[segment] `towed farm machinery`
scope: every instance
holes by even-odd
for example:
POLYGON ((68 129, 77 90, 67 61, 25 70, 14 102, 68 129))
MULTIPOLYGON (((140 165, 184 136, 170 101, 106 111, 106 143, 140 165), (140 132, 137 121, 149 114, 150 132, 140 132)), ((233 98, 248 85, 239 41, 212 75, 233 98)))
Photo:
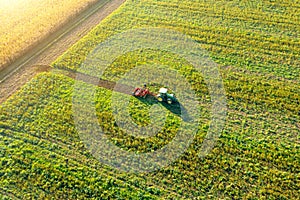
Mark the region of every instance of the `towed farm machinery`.
POLYGON ((138 97, 146 98, 147 96, 151 96, 155 98, 157 101, 161 102, 165 102, 169 104, 178 103, 178 101, 174 93, 168 93, 168 89, 166 88, 160 88, 158 94, 154 94, 150 92, 148 88, 147 88, 145 83, 144 87, 140 88, 139 87, 135 88, 135 89, 132 94, 133 96, 138 97))

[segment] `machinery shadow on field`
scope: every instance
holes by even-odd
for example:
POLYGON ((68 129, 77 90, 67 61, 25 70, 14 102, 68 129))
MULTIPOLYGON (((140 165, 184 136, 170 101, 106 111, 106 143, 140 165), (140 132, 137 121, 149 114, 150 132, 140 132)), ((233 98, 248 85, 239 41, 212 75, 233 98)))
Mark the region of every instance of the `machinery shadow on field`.
POLYGON ((151 96, 147 96, 146 98, 139 97, 135 97, 135 98, 140 100, 143 103, 147 105, 151 106, 155 104, 160 104, 163 106, 172 113, 176 115, 182 119, 182 120, 186 122, 190 122, 192 119, 187 110, 180 102, 176 102, 171 104, 169 104, 166 102, 159 102, 155 97, 151 96))
MULTIPOLYGON (((95 85, 99 87, 105 88, 113 91, 118 92, 129 95, 132 95, 132 90, 133 92, 134 88, 135 87, 124 84, 118 84, 117 88, 116 86, 116 82, 111 81, 97 78, 83 73, 71 71, 72 70, 62 70, 68 73, 64 74, 71 78, 95 85)), ((136 98, 147 105, 151 106, 155 104, 160 104, 163 106, 168 110, 179 117, 185 122, 189 122, 193 120, 191 116, 189 114, 187 109, 179 102, 175 102, 171 104, 169 104, 166 102, 159 102, 154 96, 150 95, 149 94, 146 98, 140 97, 134 97, 136 98)))

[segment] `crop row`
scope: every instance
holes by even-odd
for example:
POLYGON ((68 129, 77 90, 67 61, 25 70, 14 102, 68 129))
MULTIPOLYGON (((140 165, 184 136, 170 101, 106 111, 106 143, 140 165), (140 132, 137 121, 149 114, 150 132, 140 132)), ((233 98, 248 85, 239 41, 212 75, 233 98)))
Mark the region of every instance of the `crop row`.
POLYGON ((2 156, 1 185, 19 197, 38 198, 53 196, 53 190, 57 198, 84 198, 91 197, 114 198, 155 198, 155 193, 163 194, 159 189, 151 189, 151 186, 143 185, 143 179, 136 177, 134 178, 135 184, 130 184, 130 180, 126 180, 127 175, 119 173, 116 177, 112 169, 103 166, 93 158, 80 140, 70 115, 72 111, 70 100, 71 82, 63 80, 66 77, 57 77, 49 75, 45 75, 40 77, 32 82, 30 86, 33 89, 23 88, 23 101, 10 101, 1 107, 1 150, 2 156), (30 108, 14 114, 13 108, 22 104, 24 108, 30 108), (34 115, 35 112, 37 118, 28 117, 34 115), (28 102, 27 106, 23 102, 28 102))
MULTIPOLYGON (((183 154, 171 164, 153 172, 135 174, 122 172, 102 163, 93 158, 90 149, 111 155, 109 159, 126 167, 137 167, 141 164, 133 160, 121 160, 119 154, 112 149, 105 149, 95 140, 90 140, 102 129, 110 142, 121 149, 138 154, 154 152, 172 142, 181 127, 186 124, 185 119, 167 106, 143 99, 136 99, 125 94, 73 80, 65 76, 48 73, 43 73, 32 80, 0 107, 1 135, 7 143, 0 146, 5 148, 3 159, 14 159, 4 164, 1 182, 6 186, 6 190, 21 195, 32 192, 23 187, 25 176, 36 162, 43 174, 33 189, 47 185, 36 194, 41 196, 57 187, 61 195, 74 194, 73 198, 89 196, 91 191, 105 191, 110 198, 115 194, 120 194, 120 198, 127 198, 137 191, 142 196, 156 198, 235 198, 271 198, 294 199, 299 196, 299 135, 299 79, 297 54, 299 54, 298 41, 293 34, 285 33, 279 36, 285 23, 290 27, 299 28, 289 7, 290 1, 249 4, 239 1, 218 1, 213 8, 214 13, 203 11, 211 6, 211 2, 183 2, 146 0, 147 1, 128 1, 119 9, 56 61, 54 67, 86 73, 84 68, 79 68, 86 57, 98 44, 112 35, 128 29, 140 27, 159 27, 170 28, 189 35, 210 52, 215 61, 221 64, 220 69, 227 99, 227 118, 225 126, 213 150, 205 158, 199 158, 198 153, 209 129, 211 113, 211 97, 201 73, 197 72, 189 62, 171 53, 147 49, 130 52, 117 58, 105 71, 102 78, 124 84, 129 84, 127 75, 140 78, 132 88, 153 77, 148 83, 151 92, 157 91, 164 81, 172 80, 178 87, 182 87, 180 79, 167 74, 168 78, 158 75, 153 75, 157 66, 177 72, 187 80, 199 101, 189 113, 199 122, 196 132, 187 129, 186 133, 191 134, 196 133, 192 143, 183 154), (125 128, 133 121, 140 128, 146 125, 155 130, 159 130, 156 135, 144 138, 136 136, 125 128), (19 149, 23 148, 24 142, 34 145, 27 148, 34 149, 34 157, 29 159, 20 155, 19 149), (152 66, 146 74, 135 71, 140 65, 152 66), (250 26, 241 27, 235 19, 245 19, 250 26), (53 183, 59 179, 68 180, 59 187, 53 183), (243 5, 248 11, 242 17, 239 11, 243 5), (98 188, 90 188, 95 182, 99 178, 98 188), (158 116, 151 111, 156 109, 163 112, 158 116), (116 184, 108 188, 106 183, 111 181, 116 184), (85 186, 92 190, 86 191, 77 184, 85 186), (82 137, 81 131, 86 131, 88 137, 82 137), (204 19, 215 16, 216 20, 210 21, 204 19), (265 19, 269 17, 267 21, 259 23, 254 21, 265 19), (89 141, 89 150, 82 140, 89 141), (10 169, 16 163, 17 172, 10 169), (202 13, 194 8, 204 8, 202 13), (166 17, 164 9, 170 9, 166 17), (97 127, 93 126, 94 122, 99 123, 97 127), (50 176, 46 169, 50 167, 50 176), (94 108, 91 114, 90 105, 94 108), (279 9, 287 9, 284 13, 279 9), (128 100, 128 105, 122 104, 128 100), (25 163, 23 168, 19 163, 25 163), (18 187, 12 187, 16 182, 18 187)), ((161 157, 165 160, 187 141, 180 141, 176 147, 161 157)), ((185 97, 179 92, 179 100, 185 97)), ((131 198, 141 198, 139 195, 131 198)))
MULTIPOLYGON (((134 195, 128 191, 136 192, 137 188, 129 189, 134 186, 143 189, 140 193, 143 197, 149 193, 142 193, 147 187, 154 197, 174 197, 179 196, 187 198, 194 196, 209 195, 222 198, 229 197, 242 197, 267 196, 292 198, 297 196, 297 168, 299 168, 299 146, 295 141, 297 134, 295 129, 290 141, 287 137, 277 141, 267 133, 259 133, 254 129, 253 124, 257 124, 265 117, 262 108, 249 109, 246 115, 236 109, 235 100, 229 100, 228 120, 222 135, 213 151, 203 159, 198 158, 197 153, 206 134, 209 122, 203 120, 192 145, 188 149, 176 162, 155 172, 139 174, 123 173, 97 162, 83 144, 76 129, 80 128, 80 124, 75 126, 72 115, 72 109, 73 81, 63 76, 48 73, 40 75, 34 79, 8 101, 1 106, 1 133, 3 166, 1 183, 10 191, 20 195, 30 194, 45 195, 53 190, 58 190, 57 195, 74 195, 70 197, 87 197, 93 193, 95 198, 99 194, 95 191, 107 191, 110 197, 116 194, 120 194, 119 198, 126 198, 126 195, 134 195), (35 186, 22 187, 26 181, 35 181, 35 186), (124 194, 117 192, 126 185, 123 181, 129 184, 124 194), (109 187, 104 184, 112 179, 115 185, 109 187), (34 172, 42 174, 33 175, 27 176, 34 172), (61 184, 59 186, 54 184, 56 182, 61 184), (256 117, 250 118, 254 113, 256 117), (21 112, 16 111, 21 107, 21 112), (238 116, 242 119, 234 119, 238 116), (15 192, 21 188, 21 192, 15 192), (12 185, 16 185, 15 189, 12 185)), ((145 140, 133 137, 115 124, 115 116, 112 112, 111 98, 112 92, 98 87, 95 103, 99 124, 106 132, 112 142, 121 148, 131 151, 148 151, 155 150, 165 144, 166 136, 172 137, 176 130, 173 126, 168 127, 169 123, 181 123, 180 119, 171 112, 167 112, 167 120, 165 126, 161 133, 145 140)), ((131 117, 145 122, 148 104, 132 99, 131 110, 135 113, 141 113, 131 117)), ((266 122, 269 128, 273 129, 278 126, 293 126, 292 122, 279 122, 271 120, 266 122)), ((282 113, 272 109, 273 118, 282 118, 282 113)), ((87 89, 94 86, 81 83, 81 89, 87 89)), ((85 122, 91 120, 89 116, 83 115, 85 122)), ((82 113, 88 111, 82 106, 82 113)), ((276 130, 275 134, 281 134, 280 130, 276 130)), ((88 130, 92 132, 97 132, 97 130, 88 130)), ((120 98, 125 95, 120 93, 120 98)), ((204 114, 204 118, 210 117, 204 114)), ((265 131, 270 130, 263 127, 265 131)))
POLYGON ((172 9, 168 5, 172 5, 175 3, 171 1, 152 1, 132 2, 128 1, 116 12, 97 27, 87 36, 55 62, 54 66, 61 68, 66 68, 74 70, 81 64, 90 51, 103 41, 113 35, 129 29, 144 27, 159 27, 172 29, 191 36, 195 41, 199 42, 200 46, 210 52, 215 61, 223 65, 232 65, 241 68, 247 69, 254 72, 260 72, 290 79, 295 79, 299 81, 299 59, 297 59, 300 52, 299 45, 299 39, 293 34, 299 32, 299 24, 297 18, 297 10, 293 11, 286 7, 286 13, 266 12, 264 10, 258 9, 254 12, 244 12, 237 6, 231 6, 235 3, 239 5, 238 1, 230 3, 226 1, 215 2, 215 5, 221 5, 214 7, 211 2, 202 2, 199 6, 197 2, 190 3, 187 1, 182 2, 172 9), (201 10, 195 12, 188 10, 194 7, 201 10), (224 17, 215 17, 221 12, 223 12, 224 17), (240 13, 245 13, 243 19, 239 18, 240 13), (263 19, 266 14, 270 19, 268 20, 263 19), (250 18, 251 15, 256 15, 255 19, 250 18), (283 18, 287 21, 277 21, 283 18), (207 10, 207 6, 214 10, 207 10), (202 4, 205 5, 202 12, 202 4), (189 5, 188 8, 181 5, 189 5), (292 34, 285 34, 290 31, 292 34))

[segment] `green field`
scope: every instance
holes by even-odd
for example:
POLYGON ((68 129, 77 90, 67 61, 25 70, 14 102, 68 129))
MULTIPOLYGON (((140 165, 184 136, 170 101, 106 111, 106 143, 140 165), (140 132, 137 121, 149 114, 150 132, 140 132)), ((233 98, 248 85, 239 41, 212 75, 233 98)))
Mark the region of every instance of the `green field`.
MULTIPOLYGON (((53 72, 40 74, 28 83, 18 92, 0 106, 0 151, 1 155, 0 170, 0 197, 73 199, 97 198, 101 199, 202 199, 298 199, 300 190, 300 147, 299 140, 300 118, 299 114, 300 106, 300 58, 300 48, 298 34, 300 30, 300 14, 299 1, 199 1, 151 0, 137 1, 129 0, 53 63, 53 72), (135 138, 116 125, 111 97, 116 93, 103 87, 96 87, 84 82, 77 82, 66 75, 70 71, 86 72, 79 67, 91 51, 108 37, 126 30, 142 27, 157 27, 175 30, 192 37, 201 47, 208 51, 212 59, 217 63, 223 82, 227 100, 227 117, 225 126, 213 150, 205 158, 199 158, 198 153, 209 128, 211 103, 208 89, 201 74, 193 69, 192 65, 185 60, 171 53, 152 49, 131 52, 119 57, 106 69, 103 78, 112 81, 118 81, 129 70, 143 64, 153 65, 157 64, 176 71, 187 79, 199 100, 200 113, 198 131, 190 147, 172 164, 155 171, 146 173, 126 173, 101 163, 94 157, 81 140, 78 131, 78 123, 75 127, 72 105, 74 84, 83 89, 92 87, 96 90, 94 98, 98 122, 112 142, 119 147, 130 152, 151 152, 163 147, 173 139, 183 120, 170 109, 161 106, 165 113, 158 121, 165 117, 166 121, 158 135, 147 138, 135 138)), ((151 102, 130 97, 129 113, 136 124, 150 124, 149 113, 151 102)), ((148 86, 154 91, 160 87, 154 81, 148 86)), ((128 98, 127 94, 119 93, 120 98, 128 98)), ((84 114, 87 110, 84 106, 79 111, 84 114)), ((91 120, 88 115, 84 120, 91 120)))

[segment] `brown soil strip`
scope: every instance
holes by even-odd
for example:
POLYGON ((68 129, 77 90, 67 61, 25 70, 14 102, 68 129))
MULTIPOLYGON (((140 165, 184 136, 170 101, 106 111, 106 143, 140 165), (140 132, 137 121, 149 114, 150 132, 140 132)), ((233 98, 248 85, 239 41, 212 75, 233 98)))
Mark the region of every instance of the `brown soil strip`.
MULTIPOLYGON (((44 48, 41 48, 37 53, 35 49, 28 52, 29 58, 22 60, 20 60, 24 62, 17 61, 9 67, 13 66, 14 69, 18 68, 19 69, 7 74, 8 76, 0 81, 0 104, 6 100, 10 96, 18 90, 23 85, 30 80, 36 75, 41 72, 50 70, 50 67, 48 67, 52 62, 85 35, 94 27, 98 24, 106 17, 121 5, 125 0, 111 0, 94 13, 90 16, 88 18, 84 19, 87 16, 82 16, 83 21, 79 23, 76 27, 68 27, 64 33, 60 29, 61 34, 55 38, 49 37, 48 41, 42 42, 44 43, 39 45, 44 48)), ((3 78, 4 78, 4 72, 0 71, 3 78)), ((85 13, 88 15, 91 13, 85 13)))
POLYGON ((116 86, 116 82, 100 79, 99 78, 84 74, 84 73, 70 71, 64 70, 63 69, 62 73, 67 76, 78 81, 81 81, 98 86, 99 87, 105 88, 113 91, 130 95, 134 89, 136 87, 123 84, 118 84, 117 88, 116 86), (67 73, 64 73, 65 72, 67 73))

